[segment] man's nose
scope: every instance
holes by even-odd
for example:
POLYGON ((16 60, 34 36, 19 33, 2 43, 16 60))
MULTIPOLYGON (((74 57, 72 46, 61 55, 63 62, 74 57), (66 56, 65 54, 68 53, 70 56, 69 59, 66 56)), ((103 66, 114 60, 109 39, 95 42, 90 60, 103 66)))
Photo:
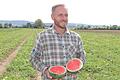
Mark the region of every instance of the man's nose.
POLYGON ((67 20, 68 17, 64 15, 62 16, 62 20, 67 20))

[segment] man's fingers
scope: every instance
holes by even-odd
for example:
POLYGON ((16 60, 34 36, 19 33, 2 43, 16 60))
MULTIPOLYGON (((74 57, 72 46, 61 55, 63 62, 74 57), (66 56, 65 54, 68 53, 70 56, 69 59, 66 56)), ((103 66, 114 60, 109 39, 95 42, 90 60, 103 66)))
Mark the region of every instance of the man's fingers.
POLYGON ((59 80, 57 79, 50 79, 53 80, 59 80))
POLYGON ((52 79, 52 76, 48 75, 46 76, 51 79, 52 79))
POLYGON ((46 74, 49 79, 52 80, 63 80, 61 79, 55 79, 51 76, 50 75, 48 71, 49 70, 46 70, 46 74))
POLYGON ((78 77, 74 74, 73 73, 72 78, 75 78, 78 77))
POLYGON ((48 71, 46 73, 48 78, 52 79, 52 75, 51 77, 48 71))

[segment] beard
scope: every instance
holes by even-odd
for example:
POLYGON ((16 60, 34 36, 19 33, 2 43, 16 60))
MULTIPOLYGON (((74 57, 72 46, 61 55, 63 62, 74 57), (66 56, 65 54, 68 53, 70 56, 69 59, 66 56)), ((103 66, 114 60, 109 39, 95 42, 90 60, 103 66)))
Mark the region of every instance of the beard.
POLYGON ((67 21, 63 21, 59 22, 55 22, 55 25, 60 28, 63 29, 65 29, 67 25, 67 21))

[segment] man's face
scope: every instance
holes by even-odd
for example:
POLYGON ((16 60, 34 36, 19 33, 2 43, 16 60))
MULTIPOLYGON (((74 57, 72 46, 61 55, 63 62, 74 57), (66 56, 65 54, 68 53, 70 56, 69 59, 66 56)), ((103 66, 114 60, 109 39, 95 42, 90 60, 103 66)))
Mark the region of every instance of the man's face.
POLYGON ((58 6, 60 7, 57 7, 51 16, 56 26, 60 28, 65 28, 68 22, 68 14, 67 9, 62 6, 58 6))

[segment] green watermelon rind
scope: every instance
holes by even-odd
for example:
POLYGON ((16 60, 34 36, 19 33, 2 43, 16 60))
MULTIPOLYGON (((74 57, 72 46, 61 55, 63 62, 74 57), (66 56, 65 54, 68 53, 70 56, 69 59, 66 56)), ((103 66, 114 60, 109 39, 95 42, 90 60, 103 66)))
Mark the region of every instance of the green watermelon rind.
MULTIPOLYGON (((49 69, 50 76, 51 76, 56 79, 62 78, 66 73, 67 71, 65 67, 64 66, 60 66, 63 67, 65 71, 63 72, 65 73, 60 74, 56 74, 50 71, 51 68, 56 66, 51 66, 49 69)), ((56 65, 59 66, 61 65, 56 65)))
POLYGON ((83 66, 83 62, 79 59, 78 58, 74 58, 70 60, 69 60, 66 65, 67 72, 68 71, 72 73, 75 73, 79 71, 83 66), (78 69, 74 70, 69 70, 69 68, 67 66, 70 61, 74 60, 74 59, 78 60, 80 63, 80 67, 78 69))

